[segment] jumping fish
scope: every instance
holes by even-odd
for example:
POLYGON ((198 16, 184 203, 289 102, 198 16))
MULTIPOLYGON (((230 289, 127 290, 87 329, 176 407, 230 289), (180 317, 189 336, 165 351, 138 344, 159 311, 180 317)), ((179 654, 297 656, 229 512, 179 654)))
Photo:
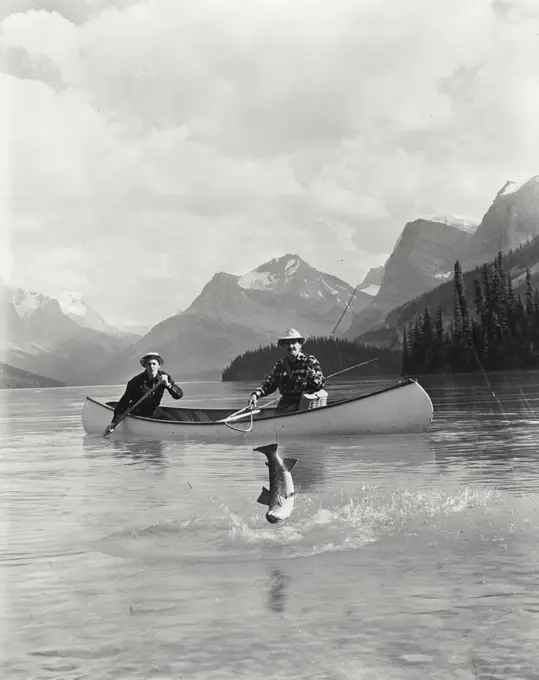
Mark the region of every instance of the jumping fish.
POLYGON ((286 458, 282 459, 278 452, 278 444, 276 443, 254 448, 267 456, 267 465, 269 469, 269 481, 270 489, 263 487, 262 492, 256 502, 269 506, 266 518, 269 523, 277 523, 289 518, 294 505, 294 486, 291 471, 297 462, 295 458, 286 458))

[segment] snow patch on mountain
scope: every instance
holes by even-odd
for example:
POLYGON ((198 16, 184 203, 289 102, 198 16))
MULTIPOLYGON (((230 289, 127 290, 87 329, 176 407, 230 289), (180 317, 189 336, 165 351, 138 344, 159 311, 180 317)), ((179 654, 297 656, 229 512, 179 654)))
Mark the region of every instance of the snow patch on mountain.
POLYGON ((274 275, 269 272, 261 272, 254 270, 242 276, 238 279, 238 284, 241 288, 245 289, 268 290, 274 289, 277 284, 277 282, 274 275))
POLYGON ((474 233, 479 224, 479 221, 473 219, 465 216, 455 215, 446 215, 438 216, 440 215, 423 218, 429 221, 437 222, 451 226, 470 233, 474 233))
POLYGON ((19 317, 23 318, 33 313, 40 305, 49 300, 50 299, 40 293, 28 292, 18 288, 11 290, 11 301, 19 317))
POLYGON ((239 277, 238 284, 242 289, 273 290, 282 282, 288 283, 294 276, 300 266, 300 260, 296 257, 292 257, 285 261, 274 259, 267 263, 239 277))
POLYGON ((82 294, 77 292, 65 289, 55 296, 59 303, 63 313, 67 315, 83 316, 87 313, 88 309, 82 298, 82 294))
POLYGON ((444 281, 449 279, 452 277, 453 273, 452 271, 448 271, 444 272, 440 272, 436 274, 435 274, 434 278, 437 279, 444 280, 444 281))
POLYGON ((339 291, 334 288, 329 284, 327 282, 324 278, 325 277, 321 277, 321 281, 330 291, 332 296, 333 295, 338 295, 340 294, 339 291))
POLYGON ((519 190, 525 185, 529 182, 536 181, 534 182, 539 182, 539 175, 531 178, 526 179, 520 182, 507 181, 507 182, 499 193, 498 196, 504 196, 509 195, 515 193, 519 190))
POLYGON ((299 261, 295 258, 290 259, 285 265, 285 280, 288 281, 292 278, 299 267, 299 261))
POLYGON ((380 285, 375 285, 371 284, 365 288, 360 289, 360 292, 362 292, 373 297, 377 295, 379 291, 380 287, 380 285))

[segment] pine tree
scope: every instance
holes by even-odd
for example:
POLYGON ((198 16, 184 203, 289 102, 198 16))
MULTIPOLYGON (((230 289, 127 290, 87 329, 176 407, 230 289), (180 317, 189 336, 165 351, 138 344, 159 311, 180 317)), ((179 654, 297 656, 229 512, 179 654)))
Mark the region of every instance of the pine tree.
POLYGON ((408 335, 406 325, 403 327, 402 342, 402 374, 404 375, 408 373, 409 369, 409 354, 408 339, 408 335))

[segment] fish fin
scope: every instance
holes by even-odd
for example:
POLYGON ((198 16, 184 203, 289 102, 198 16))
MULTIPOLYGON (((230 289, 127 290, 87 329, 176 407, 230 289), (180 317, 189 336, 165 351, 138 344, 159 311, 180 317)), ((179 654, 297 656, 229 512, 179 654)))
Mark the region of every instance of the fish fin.
POLYGON ((284 457, 283 462, 285 466, 288 471, 291 471, 298 461, 298 459, 284 457))
POLYGON ((293 491, 287 495, 286 496, 285 498, 287 499, 291 498, 295 496, 295 491, 293 491))
POLYGON ((257 502, 263 505, 270 505, 270 494, 269 490, 265 487, 263 487, 260 495, 257 500, 257 502))
POLYGON ((252 450, 256 451, 259 451, 265 455, 272 454, 276 453, 278 448, 278 443, 273 443, 275 444, 270 444, 258 447, 252 450))

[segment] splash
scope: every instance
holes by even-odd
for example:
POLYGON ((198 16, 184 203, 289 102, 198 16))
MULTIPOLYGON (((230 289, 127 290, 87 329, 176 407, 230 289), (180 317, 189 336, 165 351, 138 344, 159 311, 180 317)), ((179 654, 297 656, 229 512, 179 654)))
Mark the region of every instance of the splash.
POLYGON ((342 491, 331 499, 325 495, 299 496, 294 514, 290 520, 279 525, 268 525, 260 514, 243 514, 223 503, 210 507, 207 514, 172 521, 155 523, 149 526, 117 532, 101 542, 101 551, 111 554, 170 562, 226 562, 293 559, 331 552, 356 550, 389 534, 409 531, 420 532, 427 518, 435 519, 495 503, 500 494, 494 490, 467 487, 453 492, 436 488, 414 491, 390 491, 364 487, 360 490, 346 493, 342 491))

